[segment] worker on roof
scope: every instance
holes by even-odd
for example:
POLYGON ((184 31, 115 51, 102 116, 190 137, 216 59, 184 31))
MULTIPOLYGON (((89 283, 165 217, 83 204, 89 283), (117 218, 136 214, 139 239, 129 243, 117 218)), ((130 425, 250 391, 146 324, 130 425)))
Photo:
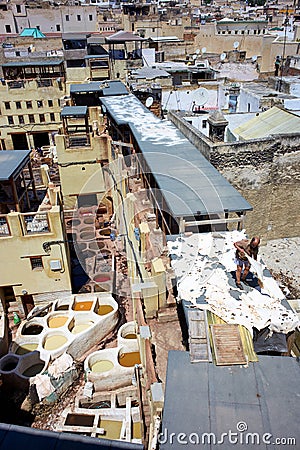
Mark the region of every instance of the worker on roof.
POLYGON ((240 281, 245 281, 249 272, 251 265, 247 257, 247 255, 251 257, 256 260, 257 260, 258 251, 260 242, 260 238, 258 236, 254 236, 251 240, 245 239, 241 240, 234 243, 234 247, 236 248, 235 260, 233 261, 237 264, 236 277, 236 286, 240 289, 244 289, 240 281))

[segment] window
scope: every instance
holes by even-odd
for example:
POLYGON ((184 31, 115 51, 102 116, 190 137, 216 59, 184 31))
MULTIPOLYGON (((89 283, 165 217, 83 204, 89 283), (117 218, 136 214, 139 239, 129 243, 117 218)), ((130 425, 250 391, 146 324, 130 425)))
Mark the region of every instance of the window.
POLYGON ((152 28, 152 32, 154 33, 155 32, 155 28, 152 28))
POLYGON ((53 107, 53 100, 48 100, 48 105, 49 107, 53 107))
POLYGON ((9 25, 5 25, 6 34, 7 33, 11 33, 11 26, 9 25))
POLYGON ((37 101, 37 106, 38 108, 42 108, 43 106, 43 101, 41 100, 39 101, 37 101))
POLYGON ((90 13, 89 17, 89 21, 92 21, 93 19, 93 17, 90 13))
POLYGON ((17 13, 21 13, 21 5, 16 5, 16 9, 17 13))
POLYGON ((31 266, 32 270, 39 269, 43 269, 43 264, 42 257, 32 257, 30 258, 31 266))
POLYGON ((50 119, 51 121, 55 121, 55 114, 54 113, 50 113, 50 119))
POLYGON ((16 109, 21 109, 21 102, 20 101, 16 101, 16 109))
POLYGON ((32 109, 32 101, 26 101, 26 108, 28 109, 32 109))
POLYGON ((24 118, 24 116, 20 115, 19 117, 18 115, 19 123, 20 124, 24 124, 25 123, 24 118))
POLYGON ((29 120, 29 123, 35 123, 34 115, 33 114, 29 114, 28 116, 29 120))
POLYGON ((202 123, 202 127, 203 129, 207 128, 207 120, 203 120, 202 123))
POLYGON ((20 56, 20 51, 15 51, 15 56, 18 56, 16 57, 20 56))
POLYGON ((70 20, 69 15, 66 15, 65 17, 66 21, 69 21, 70 20))
POLYGON ((77 15, 77 21, 81 21, 81 15, 77 15))
POLYGON ((8 119, 8 123, 9 125, 13 125, 14 124, 14 120, 13 116, 8 116, 7 119, 8 119))
POLYGON ((6 110, 10 110, 11 109, 10 106, 10 102, 4 102, 5 108, 6 110))
POLYGON ((45 122, 45 115, 43 114, 39 114, 40 122, 45 122))
POLYGON ((60 24, 57 24, 56 27, 56 31, 59 31, 57 32, 61 31, 61 29, 60 24))

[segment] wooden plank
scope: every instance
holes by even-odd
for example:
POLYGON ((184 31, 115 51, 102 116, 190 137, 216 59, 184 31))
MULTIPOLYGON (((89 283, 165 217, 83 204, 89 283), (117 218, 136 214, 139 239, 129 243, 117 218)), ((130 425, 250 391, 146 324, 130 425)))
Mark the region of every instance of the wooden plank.
POLYGON ((192 309, 188 312, 189 328, 189 337, 190 359, 192 363, 195 362, 212 361, 210 346, 208 340, 208 329, 206 316, 206 312, 202 310, 198 309, 192 309))
POLYGON ((210 326, 212 338, 216 360, 216 365, 225 365, 244 364, 248 363, 243 349, 242 342, 238 325, 220 324, 215 324, 210 326))

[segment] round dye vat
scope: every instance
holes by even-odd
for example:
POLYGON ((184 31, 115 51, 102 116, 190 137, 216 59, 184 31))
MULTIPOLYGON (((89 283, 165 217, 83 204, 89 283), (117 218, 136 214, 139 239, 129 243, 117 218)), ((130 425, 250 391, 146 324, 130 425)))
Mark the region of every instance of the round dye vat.
POLYGON ((107 305, 105 304, 103 305, 99 305, 99 307, 97 311, 97 314, 100 315, 105 315, 113 311, 113 307, 111 305, 107 305))
POLYGON ((33 351, 37 349, 38 345, 37 343, 25 343, 18 346, 15 352, 18 355, 23 355, 33 351))
POLYGON ((87 217, 85 218, 84 219, 84 223, 87 224, 94 224, 95 220, 94 217, 87 217))
POLYGON ((100 230, 100 235, 103 236, 110 236, 111 230, 109 228, 105 228, 100 230))
POLYGON ((25 370, 22 375, 26 377, 32 377, 36 375, 42 371, 44 367, 44 365, 43 363, 39 363, 34 365, 33 365, 25 370))
POLYGON ((85 257, 83 258, 90 258, 95 256, 95 252, 91 250, 87 250, 81 255, 85 257))
POLYGON ((110 281, 110 276, 108 275, 97 275, 94 277, 94 281, 100 283, 110 281))
POLYGON ((17 365, 19 360, 9 357, 11 358, 7 358, 7 361, 3 362, 5 363, 1 365, 1 371, 5 372, 9 372, 14 370, 15 369, 17 365))
POLYGON ((88 249, 91 250, 98 251, 99 249, 97 242, 90 242, 88 245, 88 249))
POLYGON ((73 305, 73 310, 78 311, 87 311, 91 310, 93 302, 94 301, 84 301, 82 302, 78 302, 73 305))
POLYGON ((31 324, 33 325, 26 326, 23 328, 21 334, 24 335, 36 335, 40 334, 43 330, 43 326, 41 325, 35 324, 31 324))
POLYGON ((120 355, 119 356, 119 364, 124 367, 132 367, 136 364, 140 364, 141 363, 140 356, 139 352, 132 352, 128 353, 124 353, 120 355))
POLYGON ((68 317, 62 316, 57 316, 55 317, 50 317, 48 321, 48 327, 51 328, 58 328, 64 326, 68 319, 68 317))
POLYGON ((126 334, 125 336, 122 336, 126 339, 136 339, 137 337, 138 336, 134 333, 130 333, 126 334))
POLYGON ((100 249, 104 249, 105 245, 105 243, 99 240, 97 240, 97 244, 98 248, 98 249, 102 250, 100 249))
POLYGON ((85 330, 89 328, 93 325, 93 322, 90 321, 90 322, 78 324, 76 325, 70 330, 72 334, 78 334, 85 330))
POLYGON ((80 234, 80 239, 82 239, 84 241, 93 240, 95 237, 95 233, 93 232, 83 232, 81 233, 80 234))
POLYGON ((104 205, 99 205, 97 212, 97 214, 107 214, 107 207, 104 205))
POLYGON ((46 350, 53 350, 57 349, 61 347, 67 342, 67 338, 65 336, 61 335, 52 335, 47 337, 46 338, 43 347, 46 350))
POLYGON ((109 360, 100 360, 98 361, 97 361, 93 364, 90 367, 92 372, 95 373, 101 373, 109 371, 114 367, 114 364, 109 360))

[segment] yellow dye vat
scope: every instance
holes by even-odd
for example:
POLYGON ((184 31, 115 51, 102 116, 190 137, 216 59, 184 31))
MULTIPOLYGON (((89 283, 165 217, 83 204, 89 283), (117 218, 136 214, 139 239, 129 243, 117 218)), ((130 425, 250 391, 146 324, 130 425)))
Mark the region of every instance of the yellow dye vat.
POLYGON ((105 315, 111 312, 112 310, 113 312, 113 307, 110 305, 100 305, 97 312, 98 315, 105 315))
POLYGON ((48 337, 47 337, 43 346, 45 350, 54 350, 61 347, 62 346, 67 342, 67 338, 65 336, 59 335, 53 335, 48 337))
POLYGON ((58 328, 64 326, 68 319, 68 317, 60 316, 55 316, 57 317, 53 317, 49 318, 48 323, 49 328, 58 328))
POLYGON ((94 322, 88 322, 86 323, 78 324, 73 327, 71 331, 72 334, 78 334, 87 329, 90 328, 93 323, 94 322))
POLYGON ((16 354, 21 355, 28 353, 37 349, 38 345, 37 343, 28 343, 17 346, 16 354))
POLYGON ((120 438, 120 434, 122 426, 122 422, 121 421, 107 420, 101 419, 98 426, 104 429, 104 432, 105 431, 103 435, 97 434, 97 437, 102 438, 115 440, 120 438))
POLYGON ((85 302, 81 302, 75 303, 74 307, 73 305, 73 310, 78 311, 87 311, 91 310, 93 302, 91 301, 83 301, 85 302))
POLYGON ((124 353, 120 355, 119 356, 119 364, 124 367, 132 367, 136 364, 140 364, 141 363, 140 356, 139 352, 132 352, 128 353, 124 353))
POLYGON ((137 337, 138 336, 134 333, 131 333, 127 334, 123 337, 126 339, 136 339, 137 337))
POLYGON ((141 439, 142 437, 142 431, 141 422, 133 422, 132 431, 132 435, 133 439, 141 439))
POLYGON ((114 367, 114 365, 111 361, 107 360, 98 360, 100 361, 96 361, 91 367, 91 371, 94 373, 101 373, 106 372, 110 370, 114 367))

